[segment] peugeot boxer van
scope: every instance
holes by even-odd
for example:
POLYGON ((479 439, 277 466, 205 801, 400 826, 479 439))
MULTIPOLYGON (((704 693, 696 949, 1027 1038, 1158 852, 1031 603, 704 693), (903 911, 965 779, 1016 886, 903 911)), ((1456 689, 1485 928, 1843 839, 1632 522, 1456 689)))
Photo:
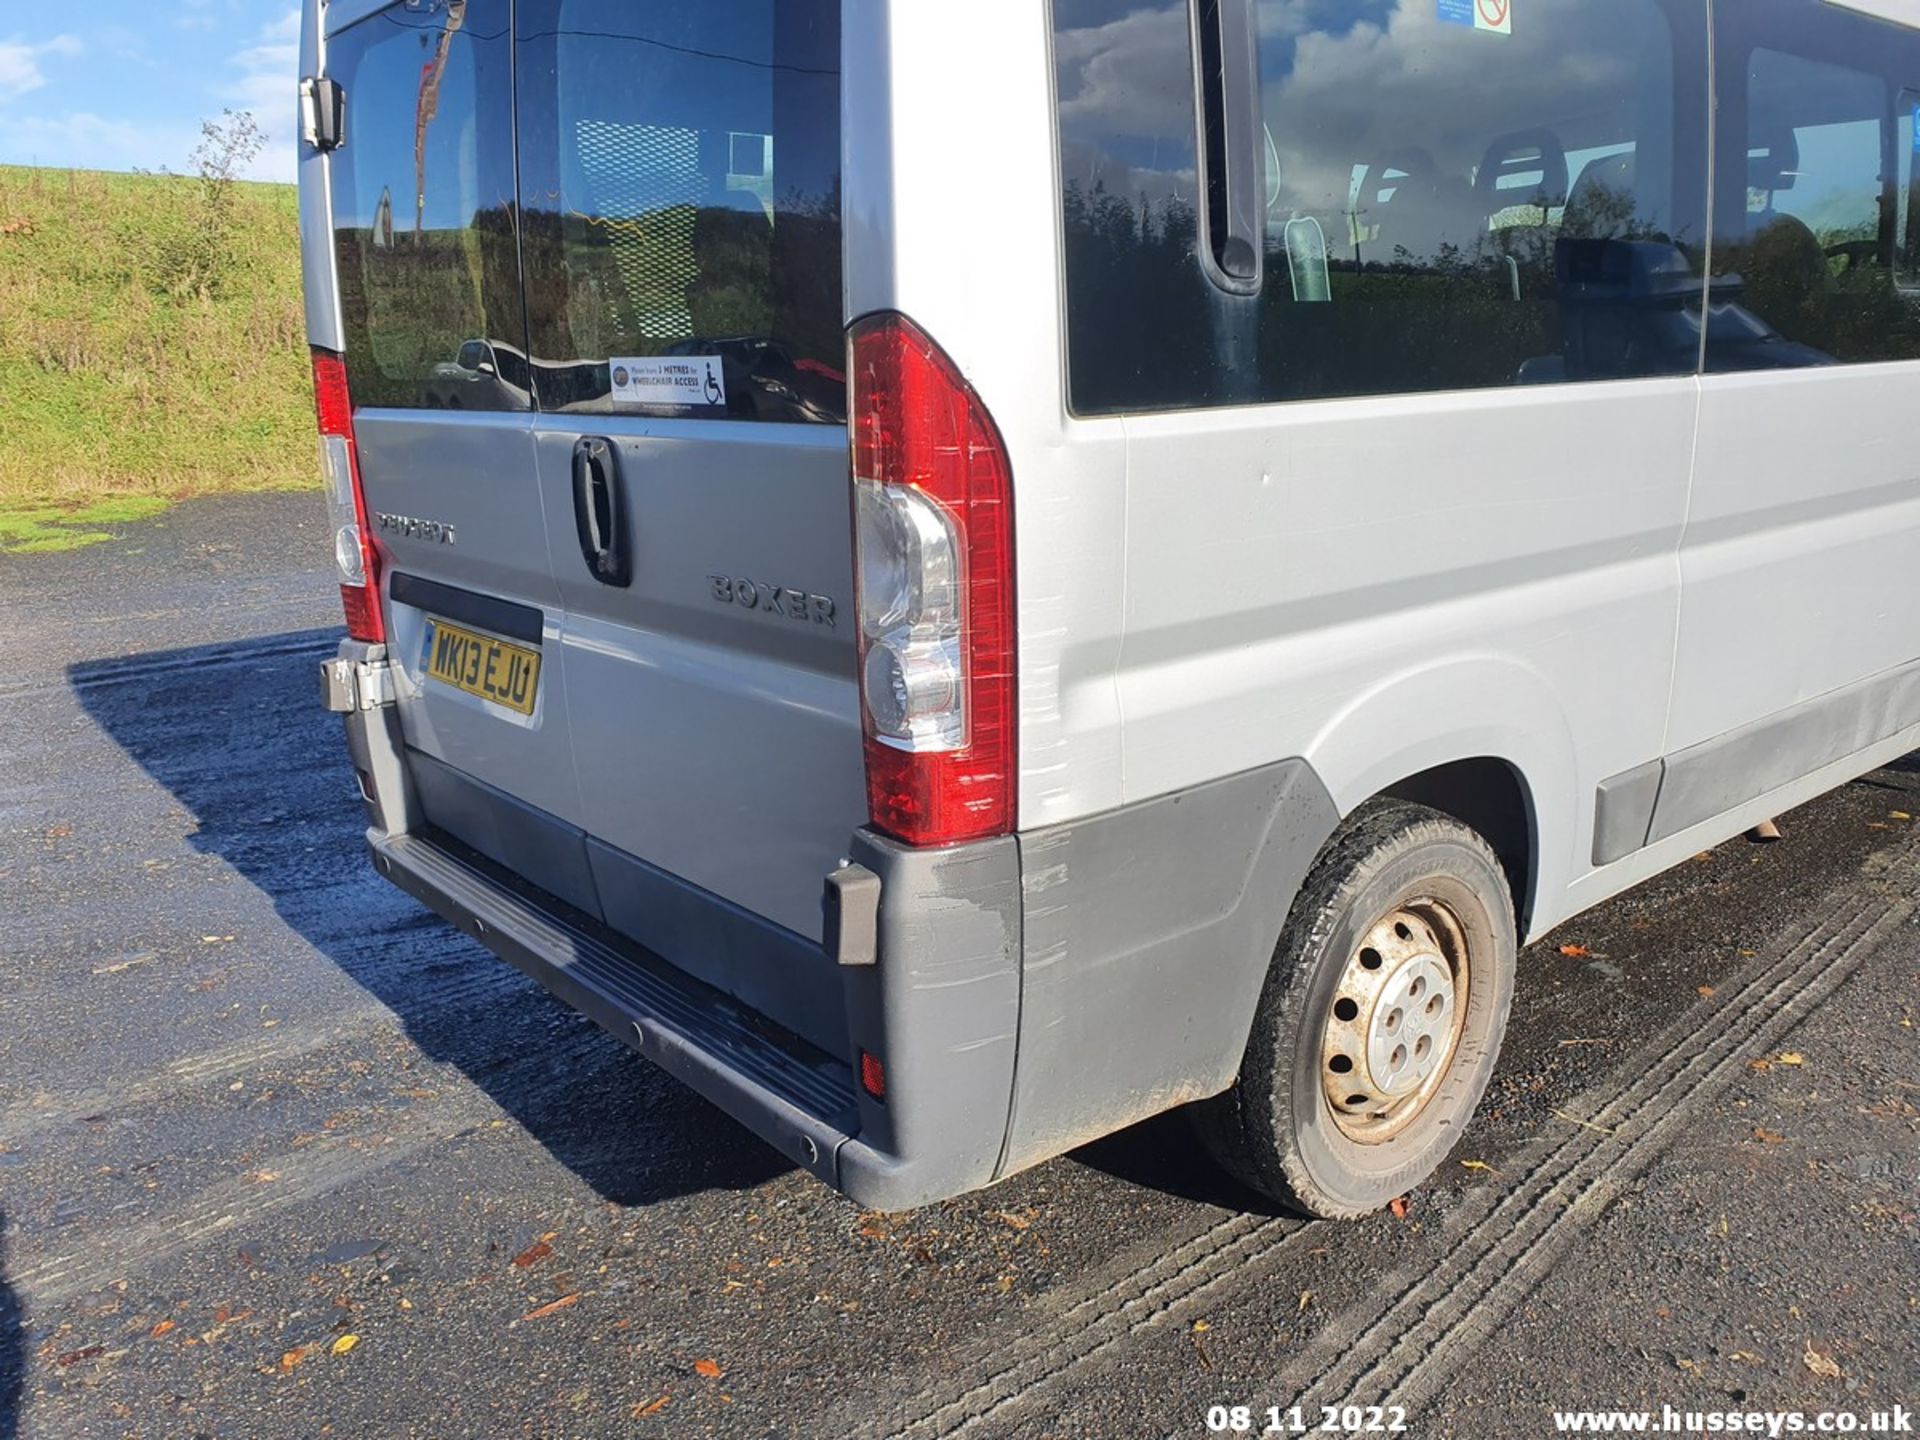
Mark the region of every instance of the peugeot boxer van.
POLYGON ((1920 745, 1920 35, 1894 0, 1027 0, 305 0, 300 204, 321 445, 349 637, 321 679, 346 727, 376 869, 857 1202, 897 1210, 970 1191, 1157 1113, 1188 1105, 1222 1164, 1254 1188, 1316 1216, 1360 1217, 1432 1173, 1487 1089, 1529 939, 1671 865, 1920 745))

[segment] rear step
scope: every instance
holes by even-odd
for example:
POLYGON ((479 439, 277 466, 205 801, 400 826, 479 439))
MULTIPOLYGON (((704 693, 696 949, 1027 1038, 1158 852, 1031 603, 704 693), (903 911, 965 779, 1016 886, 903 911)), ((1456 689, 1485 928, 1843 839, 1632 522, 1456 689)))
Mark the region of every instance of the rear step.
POLYGON ((769 1027, 731 999, 591 921, 517 890, 506 877, 494 878, 487 863, 455 854, 456 843, 431 834, 394 837, 373 830, 367 838, 378 871, 752 1130, 787 1156, 837 1188, 838 1149, 859 1127, 852 1069, 795 1037, 778 1042, 765 1033, 769 1027))

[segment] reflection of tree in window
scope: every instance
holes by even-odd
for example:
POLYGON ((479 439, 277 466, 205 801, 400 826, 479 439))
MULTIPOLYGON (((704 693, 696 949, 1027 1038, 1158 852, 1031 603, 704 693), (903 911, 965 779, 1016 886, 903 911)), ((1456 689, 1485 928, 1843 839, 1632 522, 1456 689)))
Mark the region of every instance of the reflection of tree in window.
POLYGON ((414 152, 416 175, 416 235, 424 231, 427 186, 426 171, 428 129, 439 113, 441 92, 455 35, 465 26, 468 0, 449 0, 446 20, 431 60, 423 69, 416 111, 414 152))

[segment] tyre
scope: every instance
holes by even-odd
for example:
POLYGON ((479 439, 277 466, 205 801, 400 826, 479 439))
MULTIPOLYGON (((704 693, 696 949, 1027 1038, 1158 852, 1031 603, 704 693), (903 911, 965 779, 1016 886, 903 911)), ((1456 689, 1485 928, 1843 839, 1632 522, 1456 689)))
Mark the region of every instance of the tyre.
POLYGON ((1228 1093, 1195 1108, 1202 1142, 1227 1170, 1253 1189, 1311 1217, 1354 1220, 1374 1212, 1429 1178, 1451 1152, 1488 1087, 1509 1015, 1517 950, 1515 911, 1505 872, 1480 835, 1437 810, 1391 800, 1365 805, 1329 840, 1294 901, 1261 996, 1238 1082, 1228 1093))

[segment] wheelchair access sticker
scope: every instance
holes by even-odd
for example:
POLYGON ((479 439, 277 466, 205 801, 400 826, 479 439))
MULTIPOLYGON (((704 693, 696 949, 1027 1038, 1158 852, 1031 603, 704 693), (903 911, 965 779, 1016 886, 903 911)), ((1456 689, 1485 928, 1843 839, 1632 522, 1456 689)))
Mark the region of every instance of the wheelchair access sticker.
POLYGON ((662 356, 613 359, 609 362, 612 398, 617 403, 686 409, 724 409, 727 401, 723 365, 718 356, 662 356))
POLYGON ((1437 0, 1439 18, 1442 22, 1472 27, 1478 30, 1505 35, 1512 35, 1512 0, 1437 0))

